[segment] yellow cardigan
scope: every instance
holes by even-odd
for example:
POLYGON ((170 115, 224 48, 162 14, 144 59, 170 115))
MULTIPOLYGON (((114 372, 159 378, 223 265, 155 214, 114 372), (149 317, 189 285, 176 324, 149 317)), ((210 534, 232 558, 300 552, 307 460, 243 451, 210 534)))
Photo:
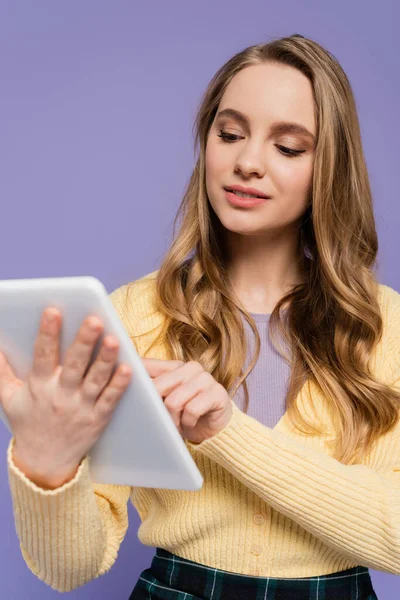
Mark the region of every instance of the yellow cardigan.
MULTIPOLYGON (((128 526, 127 502, 130 498, 142 521, 137 536, 143 544, 166 549, 181 557, 223 570, 255 576, 286 578, 307 577, 327 574, 360 565, 400 575, 400 424, 391 432, 382 436, 362 464, 344 465, 330 455, 326 442, 333 431, 326 400, 313 385, 306 384, 298 395, 299 406, 309 415, 317 415, 326 424, 325 437, 307 437, 293 430, 285 413, 275 427, 269 428, 241 411, 235 405, 231 421, 220 433, 198 445, 185 442, 204 478, 204 485, 198 492, 97 484, 91 482, 88 469, 88 457, 84 458, 74 479, 56 490, 43 490, 31 482, 11 461, 13 437, 7 451, 9 481, 14 511, 16 529, 25 561, 35 575, 57 591, 70 591, 109 571, 114 562, 128 526), (310 397, 315 401, 316 413, 312 411, 310 397)), ((162 318, 153 308, 154 272, 117 289, 110 296, 129 334, 146 334, 134 342, 141 356, 162 323, 162 318)), ((400 294, 388 286, 379 284, 379 295, 384 321, 384 335, 372 359, 373 370, 385 382, 400 387, 400 294)), ((171 358, 164 347, 157 346, 150 355, 156 358, 171 358)))

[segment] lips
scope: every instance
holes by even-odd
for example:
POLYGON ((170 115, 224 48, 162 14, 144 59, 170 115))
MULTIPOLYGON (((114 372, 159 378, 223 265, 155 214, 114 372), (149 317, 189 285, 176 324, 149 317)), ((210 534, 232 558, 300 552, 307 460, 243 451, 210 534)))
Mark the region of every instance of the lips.
POLYGON ((270 197, 265 194, 261 191, 256 189, 256 188, 245 187, 237 185, 233 186, 228 186, 224 188, 227 191, 233 192, 235 191, 247 194, 251 194, 253 196, 260 197, 258 198, 270 199, 270 197))

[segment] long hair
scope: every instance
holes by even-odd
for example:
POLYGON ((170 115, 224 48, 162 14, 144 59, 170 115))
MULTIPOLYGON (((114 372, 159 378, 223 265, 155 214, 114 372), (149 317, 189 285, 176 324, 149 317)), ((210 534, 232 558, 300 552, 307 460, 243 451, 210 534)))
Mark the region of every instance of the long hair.
POLYGON ((173 359, 197 361, 225 387, 232 398, 241 384, 245 393, 245 413, 249 402, 246 378, 259 358, 260 338, 254 321, 234 293, 227 270, 223 228, 209 203, 205 183, 205 150, 208 134, 226 87, 238 72, 249 66, 270 61, 296 68, 311 81, 317 121, 317 141, 313 174, 311 201, 302 219, 299 260, 306 274, 306 281, 295 286, 276 304, 269 321, 271 338, 278 352, 288 360, 276 340, 277 331, 287 340, 291 349, 291 372, 286 399, 287 415, 294 427, 308 435, 325 432, 306 420, 297 405, 296 398, 303 385, 311 380, 327 398, 337 424, 334 457, 343 463, 351 464, 360 461, 380 435, 394 428, 399 417, 399 393, 372 376, 368 360, 382 336, 383 322, 378 301, 379 288, 374 269, 378 247, 369 179, 363 151, 355 102, 349 81, 335 57, 313 40, 296 34, 246 48, 235 55, 216 72, 203 95, 194 125, 196 163, 174 221, 174 240, 164 257, 156 276, 155 297, 157 309, 163 315, 164 327, 147 352, 162 338, 170 350, 173 359), (255 356, 243 374, 247 346, 242 319, 244 315, 256 338, 255 356), (179 232, 175 235, 177 220, 181 217, 179 232))

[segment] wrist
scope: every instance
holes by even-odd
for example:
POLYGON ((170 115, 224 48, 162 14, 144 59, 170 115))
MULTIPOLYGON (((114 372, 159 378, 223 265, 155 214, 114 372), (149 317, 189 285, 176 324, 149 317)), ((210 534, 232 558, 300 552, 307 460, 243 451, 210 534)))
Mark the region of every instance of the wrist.
POLYGON ((31 461, 27 460, 21 452, 14 445, 12 453, 12 459, 13 463, 32 483, 41 488, 47 490, 52 490, 60 487, 74 478, 79 468, 80 464, 65 468, 49 468, 38 462, 33 466, 31 461), (38 469, 38 464, 42 465, 38 469))

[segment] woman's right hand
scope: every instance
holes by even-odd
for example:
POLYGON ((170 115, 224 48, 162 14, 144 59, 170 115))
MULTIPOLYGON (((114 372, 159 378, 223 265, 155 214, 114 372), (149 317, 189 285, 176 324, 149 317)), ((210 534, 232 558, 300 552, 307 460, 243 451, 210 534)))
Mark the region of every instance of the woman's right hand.
POLYGON ((0 353, 0 403, 10 423, 14 438, 13 459, 15 464, 36 484, 47 489, 54 489, 73 478, 81 462, 96 442, 112 417, 113 412, 131 379, 132 371, 129 366, 122 364, 115 370, 119 349, 119 341, 113 336, 105 336, 97 356, 92 365, 88 368, 94 349, 103 330, 103 323, 97 316, 91 316, 84 320, 73 343, 67 350, 64 365, 59 365, 60 337, 63 316, 57 309, 49 307, 43 312, 35 345, 31 372, 25 382, 17 378, 4 354, 0 353))

